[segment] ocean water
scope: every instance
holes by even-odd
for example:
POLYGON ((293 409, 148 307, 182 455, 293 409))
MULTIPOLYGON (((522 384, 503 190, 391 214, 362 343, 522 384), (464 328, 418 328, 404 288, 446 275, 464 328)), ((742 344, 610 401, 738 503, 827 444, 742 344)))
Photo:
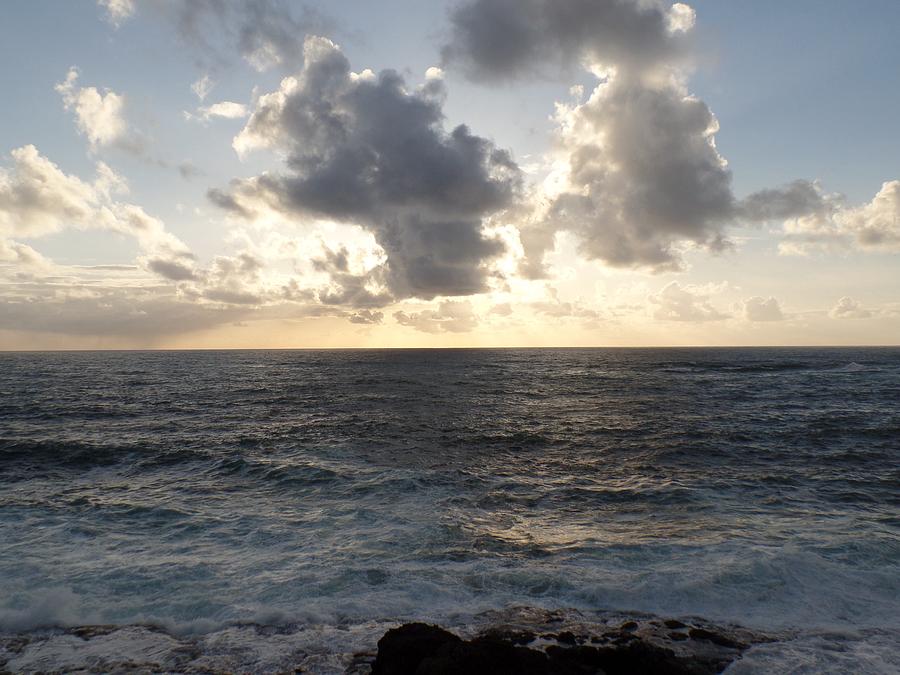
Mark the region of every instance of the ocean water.
POLYGON ((256 635, 290 632, 325 673, 343 666, 353 651, 372 647, 386 625, 413 618, 465 628, 484 612, 517 606, 703 617, 778 633, 784 639, 749 650, 734 672, 893 672, 900 666, 900 349, 649 349, 119 352, 0 354, 0 634, 88 624, 155 624, 174 635, 225 636, 252 624, 256 635))

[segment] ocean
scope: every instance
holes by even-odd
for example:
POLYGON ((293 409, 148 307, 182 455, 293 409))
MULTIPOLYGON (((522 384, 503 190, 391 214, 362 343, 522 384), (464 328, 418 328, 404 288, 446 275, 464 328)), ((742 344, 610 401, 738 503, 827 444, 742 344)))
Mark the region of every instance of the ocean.
POLYGON ((102 649, 146 653, 183 643, 224 670, 279 670, 298 663, 311 672, 342 672, 389 627, 413 618, 465 630, 514 607, 562 609, 580 616, 638 612, 732 623, 778 635, 778 640, 751 648, 728 672, 900 672, 900 348, 688 348, 0 353, 0 636, 0 665, 13 672, 102 664, 102 649), (86 642, 62 628, 101 624, 109 626, 97 641, 86 642))

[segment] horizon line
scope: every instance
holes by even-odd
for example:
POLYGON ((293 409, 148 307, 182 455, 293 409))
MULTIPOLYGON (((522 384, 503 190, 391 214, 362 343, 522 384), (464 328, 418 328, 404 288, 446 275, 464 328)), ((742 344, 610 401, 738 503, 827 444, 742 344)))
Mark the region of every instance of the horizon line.
POLYGON ((108 352, 116 353, 139 352, 219 352, 284 351, 442 351, 483 350, 592 350, 713 349, 721 350, 730 349, 900 349, 900 344, 862 344, 852 345, 830 344, 808 344, 800 345, 773 344, 769 345, 674 345, 594 346, 424 346, 404 347, 213 347, 153 348, 97 348, 23 349, 0 349, 0 354, 85 353, 108 352))

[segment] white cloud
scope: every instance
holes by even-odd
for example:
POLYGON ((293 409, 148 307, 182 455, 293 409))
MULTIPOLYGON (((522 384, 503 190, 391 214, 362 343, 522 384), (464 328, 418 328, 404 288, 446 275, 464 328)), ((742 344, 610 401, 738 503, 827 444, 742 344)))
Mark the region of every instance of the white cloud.
POLYGON ((848 296, 843 296, 829 312, 830 317, 836 319, 867 319, 873 317, 873 312, 862 307, 858 301, 848 296))
POLYGON ((124 21, 131 17, 135 12, 135 0, 97 0, 98 6, 105 10, 106 19, 113 25, 117 27, 124 21))
POLYGON ((196 114, 188 113, 184 113, 187 119, 196 119, 204 121, 208 121, 212 118, 235 119, 241 119, 245 118, 250 114, 247 108, 244 104, 228 101, 223 101, 211 105, 198 108, 196 114))
POLYGON ((165 259, 183 259, 191 257, 188 248, 165 228, 162 222, 146 213, 138 206, 116 200, 114 196, 128 189, 123 179, 100 161, 97 165, 97 177, 90 183, 62 171, 48 159, 42 156, 34 146, 28 145, 11 152, 12 168, 0 168, 0 237, 40 237, 68 228, 110 230, 133 236, 146 254, 165 259))
POLYGON ((200 101, 204 101, 215 85, 215 84, 207 73, 191 85, 191 89, 200 101))
POLYGON ((20 270, 48 269, 52 267, 52 263, 30 246, 17 242, 5 240, 0 237, 0 263, 4 263, 11 264, 20 270))
POLYGON ((647 300, 656 307, 653 313, 655 320, 697 322, 722 320, 729 317, 713 307, 709 300, 709 296, 699 289, 695 289, 689 286, 683 287, 676 281, 672 281, 661 290, 658 294, 650 295, 647 300))
POLYGON ((420 312, 410 313, 399 311, 394 313, 394 317, 398 324, 413 328, 419 331, 430 333, 439 333, 450 332, 457 333, 473 331, 478 326, 478 319, 473 310, 471 303, 467 301, 445 301, 440 303, 437 310, 424 310, 420 312))
POLYGON ((785 318, 778 301, 775 297, 764 298, 759 296, 754 296, 743 301, 743 310, 744 316, 748 321, 757 322, 780 321, 785 318))
POLYGON ((817 184, 809 184, 810 196, 792 217, 787 218, 783 225, 783 237, 778 249, 782 254, 804 255, 816 250, 848 250, 853 249, 868 252, 900 252, 900 179, 884 183, 870 202, 857 207, 847 206, 839 195, 825 195, 817 184))
POLYGON ((77 125, 80 132, 87 137, 93 150, 123 139, 127 131, 127 126, 123 117, 124 98, 120 95, 108 90, 102 93, 94 87, 78 87, 77 82, 79 75, 77 68, 71 67, 64 82, 55 85, 56 91, 62 96, 65 110, 75 112, 77 125))

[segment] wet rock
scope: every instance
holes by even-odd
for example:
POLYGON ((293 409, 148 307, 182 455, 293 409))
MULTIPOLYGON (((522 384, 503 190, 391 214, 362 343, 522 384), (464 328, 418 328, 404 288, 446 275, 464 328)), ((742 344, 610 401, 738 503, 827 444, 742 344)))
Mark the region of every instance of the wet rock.
POLYGON ((563 644, 574 645, 577 643, 576 636, 572 632, 568 631, 564 631, 559 633, 556 637, 557 641, 563 644))
POLYGON ((571 673, 605 673, 605 675, 629 675, 635 673, 651 673, 661 675, 691 675, 698 672, 689 664, 678 659, 673 651, 647 643, 633 642, 624 647, 588 647, 566 648, 551 646, 546 650, 551 664, 549 672, 567 675, 571 673))
POLYGON ((118 630, 118 627, 113 625, 88 625, 84 626, 74 627, 65 631, 69 634, 74 635, 86 641, 94 637, 103 636, 111 634, 118 630))
POLYGON ((623 623, 619 629, 599 634, 570 630, 542 634, 537 648, 522 647, 534 640, 534 632, 509 628, 491 629, 470 640, 464 640, 440 627, 411 623, 389 631, 378 643, 378 652, 372 671, 373 675, 621 675, 636 673, 667 675, 713 675, 722 671, 741 654, 746 646, 724 634, 703 628, 691 628, 691 640, 687 632, 666 630, 661 622, 637 621, 623 623))
POLYGON ((717 645, 734 649, 744 649, 748 646, 723 635, 703 628, 692 628, 688 633, 691 639, 698 640, 705 640, 717 645))
POLYGON ((419 666, 425 659, 435 656, 442 647, 451 646, 462 643, 461 638, 436 626, 419 623, 411 623, 389 630, 378 642, 378 653, 372 667, 372 675, 415 675, 419 666))
POLYGON ((484 633, 484 637, 487 637, 502 641, 506 641, 514 645, 523 646, 533 642, 537 637, 533 632, 525 630, 514 630, 490 629, 484 633))
POLYGON ((540 651, 515 646, 492 638, 477 638, 471 641, 446 645, 438 650, 437 654, 424 660, 415 671, 415 675, 455 675, 460 674, 483 675, 549 675, 552 671, 548 668, 548 657, 540 651))

